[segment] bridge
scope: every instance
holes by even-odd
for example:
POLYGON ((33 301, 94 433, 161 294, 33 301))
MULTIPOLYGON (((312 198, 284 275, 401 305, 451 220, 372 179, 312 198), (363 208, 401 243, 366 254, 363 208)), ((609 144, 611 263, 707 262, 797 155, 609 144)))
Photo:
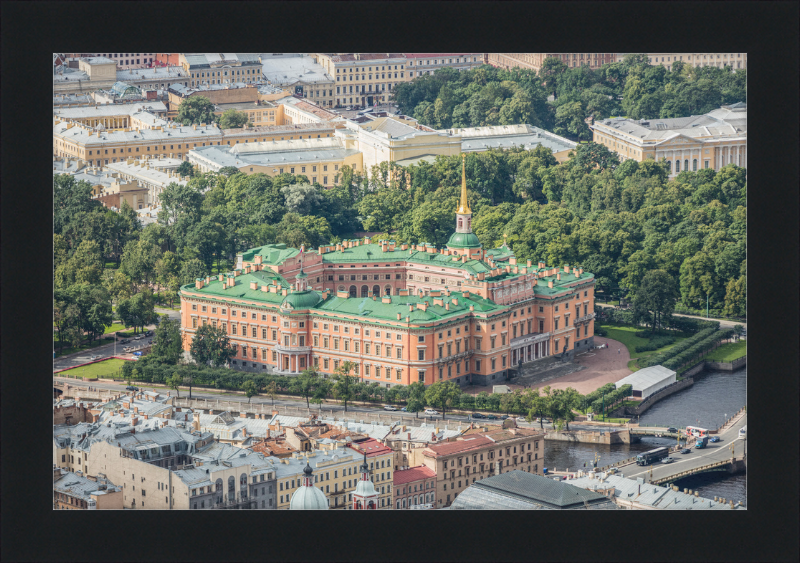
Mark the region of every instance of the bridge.
POLYGON ((700 449, 693 448, 690 454, 671 453, 675 462, 667 464, 658 463, 648 466, 636 466, 634 460, 624 472, 625 477, 634 479, 638 477, 644 478, 648 482, 656 484, 669 484, 679 479, 696 474, 719 471, 733 473, 740 472, 746 470, 746 437, 739 437, 739 430, 747 424, 747 416, 745 412, 741 412, 718 431, 720 442, 713 443, 709 442, 706 448, 700 449))

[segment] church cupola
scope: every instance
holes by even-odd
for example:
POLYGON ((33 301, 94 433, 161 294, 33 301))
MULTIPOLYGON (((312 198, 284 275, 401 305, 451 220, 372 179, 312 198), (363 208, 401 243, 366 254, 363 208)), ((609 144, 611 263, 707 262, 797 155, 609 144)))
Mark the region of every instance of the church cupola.
POLYGON ((364 461, 361 467, 361 477, 357 484, 356 488, 353 494, 353 502, 352 509, 356 510, 360 510, 364 509, 373 510, 378 508, 379 494, 376 490, 374 484, 370 479, 366 453, 364 455, 364 461))

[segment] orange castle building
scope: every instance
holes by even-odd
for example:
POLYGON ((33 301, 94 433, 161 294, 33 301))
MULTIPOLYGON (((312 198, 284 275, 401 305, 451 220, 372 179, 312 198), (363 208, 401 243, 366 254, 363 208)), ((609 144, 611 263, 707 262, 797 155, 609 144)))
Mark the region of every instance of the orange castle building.
POLYGON ((456 213, 456 229, 445 248, 437 249, 427 243, 397 245, 394 241, 350 240, 312 250, 271 244, 241 252, 234 272, 201 278, 180 288, 184 349, 188 351, 196 329, 206 323, 224 328, 237 352, 229 367, 254 372, 296 375, 312 365, 327 378, 345 360, 354 363, 354 376, 389 387, 423 381, 427 386, 437 381, 454 381, 460 385, 491 385, 509 377, 511 367, 552 356, 569 357, 593 344, 594 275, 579 268, 545 266, 544 262, 520 264, 507 245, 485 251, 471 227, 472 214, 467 201, 466 180, 462 165, 461 201, 456 213))

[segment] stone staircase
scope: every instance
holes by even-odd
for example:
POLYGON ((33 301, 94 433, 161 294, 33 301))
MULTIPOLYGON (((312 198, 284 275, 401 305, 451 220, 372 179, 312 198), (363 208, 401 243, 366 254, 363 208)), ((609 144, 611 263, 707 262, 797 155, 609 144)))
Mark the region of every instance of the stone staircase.
POLYGON ((551 356, 547 358, 529 363, 522 366, 520 375, 511 381, 514 383, 527 386, 535 384, 539 384, 557 378, 585 369, 585 367, 570 361, 563 361, 559 358, 551 356))

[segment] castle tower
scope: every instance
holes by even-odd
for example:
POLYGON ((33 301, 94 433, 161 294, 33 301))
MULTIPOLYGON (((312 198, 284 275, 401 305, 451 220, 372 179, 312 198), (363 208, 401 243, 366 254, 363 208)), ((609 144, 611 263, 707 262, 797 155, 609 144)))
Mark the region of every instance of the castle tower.
POLYGON ((447 244, 447 249, 460 255, 465 255, 471 259, 483 260, 483 254, 482 246, 476 235, 472 231, 471 225, 472 213, 468 203, 467 194, 465 170, 465 154, 462 153, 462 183, 460 201, 459 206, 456 211, 456 231, 450 238, 447 244))
POLYGON ((370 509, 373 510, 378 508, 379 493, 375 489, 374 485, 369 478, 367 459, 365 452, 364 457, 364 462, 361 467, 361 477, 353 494, 353 501, 352 510, 370 509))
POLYGON ((295 281, 295 287, 296 291, 301 292, 307 290, 307 280, 308 276, 304 272, 302 268, 302 263, 301 266, 300 271, 297 275, 295 281))

